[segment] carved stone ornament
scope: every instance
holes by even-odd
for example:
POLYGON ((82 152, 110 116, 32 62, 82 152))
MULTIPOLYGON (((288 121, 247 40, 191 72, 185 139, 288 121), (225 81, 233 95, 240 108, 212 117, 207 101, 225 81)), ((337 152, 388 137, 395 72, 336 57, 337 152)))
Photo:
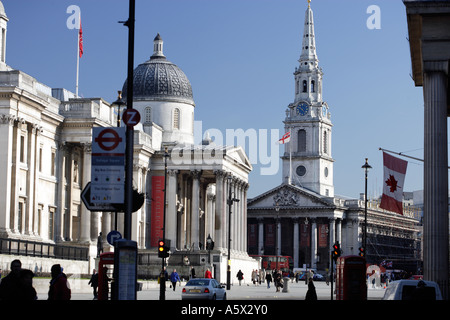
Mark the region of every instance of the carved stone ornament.
POLYGON ((277 194, 273 196, 274 202, 274 206, 278 205, 279 206, 288 206, 299 205, 299 201, 298 194, 295 192, 291 190, 287 189, 282 189, 277 192, 277 194))

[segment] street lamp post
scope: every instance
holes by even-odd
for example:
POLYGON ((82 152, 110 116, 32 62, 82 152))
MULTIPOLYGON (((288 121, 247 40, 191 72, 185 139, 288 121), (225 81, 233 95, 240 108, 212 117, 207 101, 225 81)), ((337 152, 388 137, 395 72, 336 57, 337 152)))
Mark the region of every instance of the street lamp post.
MULTIPOLYGON (((133 166, 134 134, 134 128, 127 126, 126 131, 126 153, 125 184, 125 209, 124 238, 131 241, 132 208, 133 196, 133 191, 132 187, 133 183, 133 166)), ((125 24, 128 28, 129 33, 128 46, 127 87, 127 109, 133 109, 133 87, 134 57, 134 43, 135 21, 135 0, 129 0, 129 19, 125 24)))
POLYGON ((275 222, 276 226, 275 245, 276 265, 275 269, 276 267, 277 271, 279 267, 278 262, 278 255, 279 251, 278 246, 279 246, 278 237, 279 231, 278 227, 279 223, 279 211, 280 209, 278 204, 277 202, 275 207, 276 213, 276 218, 275 222))
POLYGON ((231 255, 230 251, 231 247, 231 218, 232 208, 233 202, 239 202, 239 199, 233 198, 232 197, 232 187, 231 189, 232 176, 228 174, 227 181, 228 179, 229 189, 229 195, 227 203, 229 207, 228 224, 228 241, 227 272, 227 284, 226 289, 230 291, 231 279, 231 255))
MULTIPOLYGON (((117 106, 117 127, 120 127, 121 121, 121 116, 120 111, 121 113, 121 107, 126 105, 122 98, 122 91, 118 91, 118 97, 116 101, 112 103, 111 107, 112 107, 115 109, 117 106)), ((116 209, 115 213, 114 230, 118 231, 118 212, 116 209)))
POLYGON ((369 169, 373 168, 368 164, 368 158, 365 159, 365 164, 361 167, 364 169, 365 173, 365 200, 364 219, 364 238, 363 242, 364 254, 365 257, 367 254, 367 191, 368 173, 369 169))
MULTIPOLYGON (((163 239, 165 245, 166 245, 165 232, 166 213, 166 209, 167 177, 167 161, 169 157, 168 149, 169 148, 165 147, 164 155, 164 184, 163 217, 162 239, 163 239)), ((165 263, 165 257, 162 257, 162 261, 160 277, 160 300, 165 300, 165 281, 166 283, 165 274, 165 269, 164 271, 165 263)))

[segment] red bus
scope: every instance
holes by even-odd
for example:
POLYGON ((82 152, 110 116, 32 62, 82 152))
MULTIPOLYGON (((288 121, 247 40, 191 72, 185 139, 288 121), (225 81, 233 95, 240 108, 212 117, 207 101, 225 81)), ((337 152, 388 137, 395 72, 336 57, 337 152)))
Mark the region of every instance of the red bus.
POLYGON ((261 268, 266 270, 270 270, 279 269, 284 273, 289 273, 289 272, 293 267, 293 261, 291 257, 289 256, 285 256, 265 255, 250 255, 251 257, 256 258, 261 258, 261 268))
POLYGON ((351 255, 347 256, 339 257, 336 264, 336 300, 367 300, 366 268, 366 262, 364 257, 351 255))

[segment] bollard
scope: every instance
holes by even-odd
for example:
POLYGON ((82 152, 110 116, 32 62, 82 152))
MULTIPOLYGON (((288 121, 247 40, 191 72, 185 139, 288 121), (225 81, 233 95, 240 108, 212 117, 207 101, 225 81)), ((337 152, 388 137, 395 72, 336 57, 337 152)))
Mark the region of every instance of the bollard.
POLYGON ((283 291, 281 292, 289 292, 288 289, 289 278, 288 277, 284 277, 283 280, 283 291))

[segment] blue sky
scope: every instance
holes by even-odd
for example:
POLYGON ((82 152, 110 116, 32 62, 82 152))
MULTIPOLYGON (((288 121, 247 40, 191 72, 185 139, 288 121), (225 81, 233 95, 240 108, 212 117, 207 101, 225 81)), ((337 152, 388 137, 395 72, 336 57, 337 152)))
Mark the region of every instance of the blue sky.
MULTIPOLYGON (((294 71, 300 55, 306 0, 136 0, 135 66, 147 60, 153 52, 153 38, 160 33, 164 41, 164 55, 184 71, 192 85, 196 105, 195 119, 202 122, 202 129, 215 128, 224 132, 228 129, 278 129, 282 135, 286 106, 294 100, 294 71)), ((410 75, 411 67, 405 8, 401 0, 312 0, 311 4, 314 14, 317 55, 324 74, 323 97, 330 107, 333 125, 332 142, 332 155, 335 160, 334 169, 335 194, 357 198, 364 189, 364 174, 361 168, 367 156, 373 168, 369 174, 369 197, 381 195, 383 167, 381 147, 423 159, 423 96, 421 87, 415 87, 410 75), (371 4, 380 7, 381 29, 368 29, 366 23, 371 15, 365 11, 371 4)), ((2 0, 9 20, 8 24, 6 61, 8 65, 26 72, 48 86, 75 91, 77 31, 68 29, 66 23, 70 15, 66 11, 69 5, 80 6, 83 31, 84 54, 80 61, 79 95, 86 97, 101 97, 110 102, 114 101, 127 75, 127 57, 128 29, 118 22, 128 19, 128 0, 2 0)), ((276 175, 260 175, 261 163, 255 163, 250 178, 249 198, 264 192, 282 183, 281 168, 276 175)), ((419 161, 409 160, 404 190, 410 191, 423 189, 423 164, 419 161)))

